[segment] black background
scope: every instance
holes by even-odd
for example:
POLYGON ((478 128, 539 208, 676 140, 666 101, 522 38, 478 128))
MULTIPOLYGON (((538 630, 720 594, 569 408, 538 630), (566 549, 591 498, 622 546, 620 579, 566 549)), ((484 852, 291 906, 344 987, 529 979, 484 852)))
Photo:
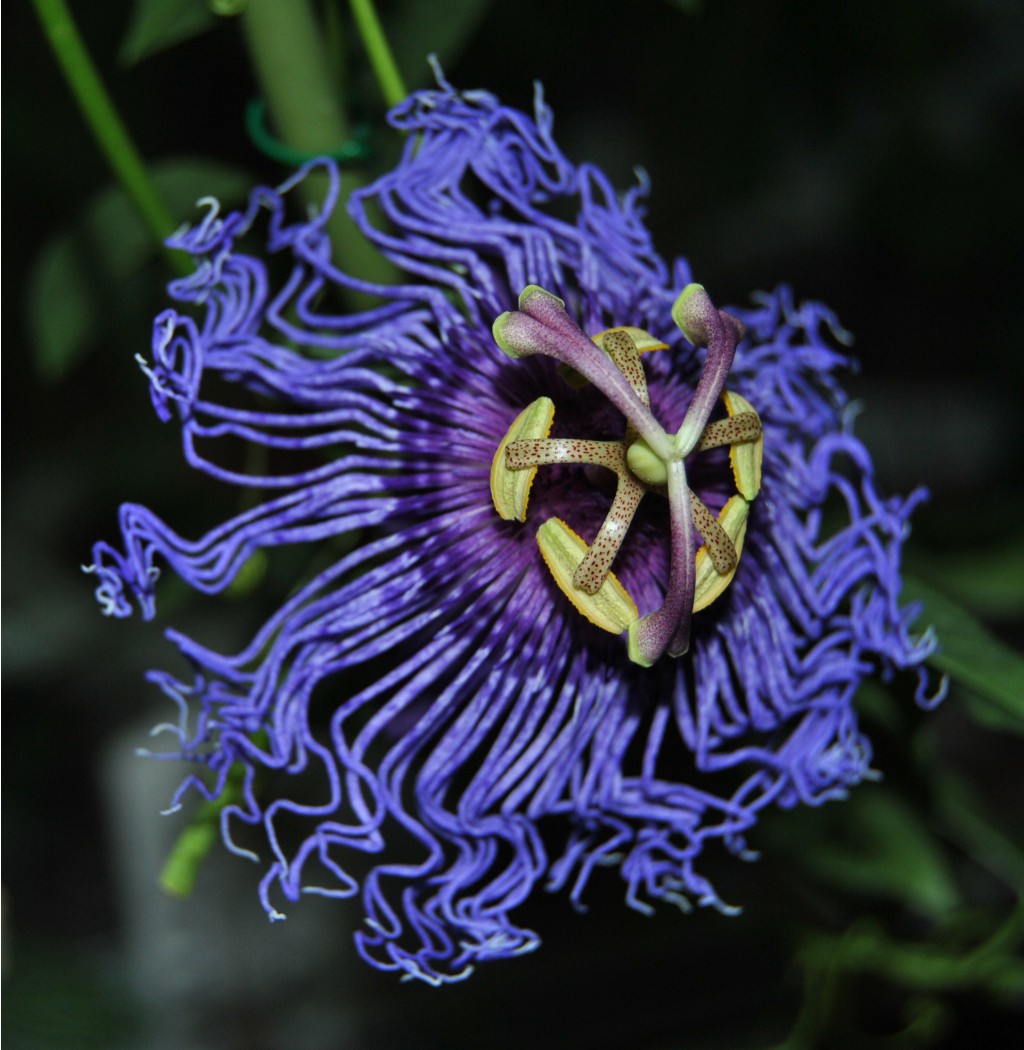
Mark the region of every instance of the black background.
MULTIPOLYGON (((305 964, 282 957, 308 950, 265 923, 255 896, 255 870, 218 855, 200 881, 195 905, 213 911, 227 898, 255 931, 233 946, 231 926, 199 933, 190 951, 216 951, 242 974, 153 1004, 132 985, 125 897, 105 764, 145 744, 144 725, 167 715, 141 673, 169 659, 159 630, 171 622, 216 644, 236 644, 265 610, 196 601, 170 587, 157 626, 101 618, 79 568, 95 539, 115 536, 115 509, 124 498, 151 504, 191 536, 217 522, 233 497, 184 468, 173 429, 157 423, 132 355, 148 351, 149 319, 162 304, 160 261, 124 287, 95 282, 109 324, 92 353, 58 381, 45 381, 35 366, 25 304, 28 275, 48 237, 73 224, 110 177, 25 3, 6 9, 5 449, 5 957, 8 1035, 23 1046, 760 1047, 783 1039, 800 1004, 791 930, 807 920, 841 927, 860 907, 794 883, 784 865, 768 856, 753 866, 708 858, 722 896, 745 904, 743 919, 663 913, 654 921, 625 910, 615 876, 597 881, 587 915, 574 914, 563 896, 538 895, 520 914, 545 940, 534 955, 480 969, 467 984, 441 990, 405 985, 356 963, 347 928, 356 906, 310 904, 323 941, 305 964)), ((624 188, 640 164, 652 180, 648 220, 663 256, 684 255, 717 302, 745 303, 751 291, 789 281, 801 297, 825 300, 854 333, 861 370, 848 384, 865 405, 857 426, 874 453, 883 490, 929 485, 934 499, 915 519, 914 565, 956 593, 958 558, 1021 543, 1021 330, 1024 157, 1024 12, 1010 0, 843 4, 712 1, 695 17, 666 2, 494 3, 445 72, 458 88, 483 87, 528 110, 537 78, 556 114, 556 138, 572 160, 595 160, 624 188)), ((74 5, 82 32, 144 157, 207 154, 252 169, 254 181, 281 179, 283 170, 255 152, 242 129, 242 110, 255 91, 238 25, 228 18, 213 32, 126 69, 116 59, 130 6, 116 2, 74 5)), ((933 719, 940 750, 1020 830, 1021 743, 984 732, 958 712, 955 695, 933 719)), ((850 989, 828 1045, 890 1045, 909 997, 865 978, 850 989)), ((969 1034, 991 1046, 1012 1045, 1013 1012, 969 992, 953 994, 938 1045, 957 1046, 969 1034)), ((1011 645, 1021 642, 1021 605, 1004 601, 978 609, 1011 645)), ((878 763, 897 784, 900 755, 882 744, 878 763)), ((189 955, 153 942, 152 952, 187 970, 189 955)), ((363 102, 378 119, 383 108, 366 88, 363 102)))

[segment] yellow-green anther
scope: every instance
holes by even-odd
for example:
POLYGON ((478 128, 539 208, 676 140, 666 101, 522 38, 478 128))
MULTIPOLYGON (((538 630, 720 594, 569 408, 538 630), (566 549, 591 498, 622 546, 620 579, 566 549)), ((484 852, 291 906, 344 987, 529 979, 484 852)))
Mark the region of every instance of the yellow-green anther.
POLYGON ((639 617, 635 603, 613 574, 609 572, 595 594, 588 594, 574 585, 574 576, 590 548, 562 519, 551 518, 538 528, 537 537, 538 547, 555 582, 576 608, 591 622, 600 628, 614 634, 619 634, 639 617))
POLYGON ((626 457, 629 468, 639 479, 651 486, 660 486, 665 484, 667 480, 667 468, 665 463, 647 444, 643 439, 638 439, 629 446, 626 457))
MULTIPOLYGON (((763 432, 758 419, 758 436, 753 440, 737 441, 730 446, 730 461, 738 492, 748 500, 753 500, 760 490, 764 440, 763 432)), ((722 394, 722 398, 730 417, 736 419, 749 413, 756 417, 756 411, 749 401, 733 391, 725 390, 722 394)))
POLYGON ((493 503, 500 516, 505 520, 525 521, 530 490, 537 470, 536 465, 523 469, 510 469, 506 459, 506 447, 514 441, 546 438, 550 431, 554 415, 554 403, 550 398, 540 397, 532 403, 518 415, 501 442, 493 458, 490 477, 490 486, 493 503))
POLYGON ((732 580, 739 563, 739 556, 742 550, 750 504, 742 495, 736 495, 729 500, 719 515, 718 521, 731 542, 736 554, 736 561, 731 570, 724 574, 717 571, 710 555, 704 546, 698 551, 696 559, 696 581, 695 585, 693 611, 696 612, 708 606, 725 591, 732 580))

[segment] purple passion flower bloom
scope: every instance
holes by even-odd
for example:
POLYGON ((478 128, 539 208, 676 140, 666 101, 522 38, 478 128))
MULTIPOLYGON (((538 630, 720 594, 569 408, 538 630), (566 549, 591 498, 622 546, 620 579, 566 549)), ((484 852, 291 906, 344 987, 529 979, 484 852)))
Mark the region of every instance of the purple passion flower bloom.
POLYGON ((186 539, 141 505, 121 507, 121 546, 95 545, 93 571, 105 613, 151 617, 162 564, 207 595, 224 591, 258 551, 303 544, 311 567, 243 651, 223 656, 172 630, 167 633, 194 670, 190 680, 151 675, 179 709, 176 754, 198 767, 175 796, 233 797, 221 814, 226 847, 262 864, 261 901, 272 919, 304 892, 363 899, 357 950, 375 966, 436 982, 464 977, 476 962, 530 951, 540 939, 516 923, 515 910, 536 888, 564 889, 577 905, 596 866, 617 868, 630 906, 648 912, 657 901, 725 907, 698 868, 708 839, 739 853, 762 808, 836 799, 869 772, 870 751, 851 702, 864 677, 917 668, 919 702, 930 703, 922 664, 935 642, 909 633, 915 610, 900 606, 900 554, 912 509, 924 497, 880 498, 867 451, 850 431, 836 319, 820 304, 796 305, 786 289, 755 297, 751 306, 718 311, 682 260, 666 265, 643 226, 643 185, 619 196, 597 168, 569 163, 552 140, 552 116, 538 96, 533 120, 483 93, 442 88, 413 95, 390 119, 409 139, 398 168, 353 197, 356 224, 409 282, 382 288, 355 280, 333 266, 326 222, 338 195, 338 174, 327 164, 311 165, 279 189, 257 188, 244 211, 221 215, 216 206, 171 242, 196 258, 196 274, 169 287, 181 305, 158 316, 146 371, 158 416, 180 423, 187 462, 216 479, 263 492, 262 501, 196 539, 186 539), (287 197, 314 166, 330 175, 330 190, 316 215, 294 220, 287 197), (353 313, 337 305, 353 291, 376 295, 378 305, 353 313), (239 444, 263 449, 260 473, 240 470, 239 444))

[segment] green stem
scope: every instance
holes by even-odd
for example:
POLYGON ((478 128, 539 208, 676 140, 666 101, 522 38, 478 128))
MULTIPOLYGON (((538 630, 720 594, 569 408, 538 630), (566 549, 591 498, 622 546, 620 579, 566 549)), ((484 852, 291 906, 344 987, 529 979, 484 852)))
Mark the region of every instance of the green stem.
POLYGON ((189 823, 178 836, 159 875, 160 886, 168 894, 179 897, 189 897, 193 891, 200 868, 218 839, 221 814, 226 807, 242 802, 242 773, 234 770, 220 797, 204 803, 193 816, 189 823))
POLYGON ((205 817, 195 821, 183 830, 177 839, 160 873, 159 882, 162 889, 171 896, 186 897, 191 895, 202 864, 214 845, 218 836, 217 820, 205 817))
MULTIPOLYGON (((148 175, 146 168, 121 120, 85 46, 64 0, 33 0, 38 17, 71 91, 108 163, 147 226, 161 245, 175 229, 175 223, 148 175)), ((193 268, 178 253, 167 251, 167 256, 177 273, 191 273, 193 268)))
MULTIPOLYGON (((232 766, 219 796, 203 803, 196 811, 173 845, 159 877, 160 886, 172 896, 187 897, 192 893, 200 868, 219 837, 221 816, 228 806, 243 804, 245 799, 246 767, 240 760, 232 766)), ((267 748, 269 738, 263 729, 252 736, 252 743, 261 748, 267 748)))
POLYGON ((347 119, 339 91, 330 73, 323 33, 308 0, 249 0, 243 11, 243 23, 250 55, 268 108, 272 112, 277 135, 290 147, 309 154, 333 151, 346 140, 348 133, 347 119))
POLYGON ((351 10, 359 33, 385 100, 390 109, 405 99, 408 93, 384 33, 372 0, 349 0, 351 10))
POLYGON ((832 965, 810 965, 805 959, 803 996, 800 1008, 792 1029, 784 1042, 773 1047, 769 1050, 808 1050, 821 1044, 821 1037, 826 1029, 841 987, 838 970, 832 965))
MULTIPOLYGON (((248 0, 242 17, 248 48, 277 135, 284 144, 307 154, 333 153, 347 140, 348 123, 340 88, 331 73, 324 43, 324 35, 308 0, 248 0)), ((393 271, 357 228, 342 204, 338 204, 328 224, 335 263, 349 273, 370 281, 386 283, 393 271)), ((319 205, 326 194, 327 176, 315 172, 302 183, 302 191, 309 202, 319 205)), ((343 174, 343 199, 367 183, 360 172, 346 168, 343 174)))

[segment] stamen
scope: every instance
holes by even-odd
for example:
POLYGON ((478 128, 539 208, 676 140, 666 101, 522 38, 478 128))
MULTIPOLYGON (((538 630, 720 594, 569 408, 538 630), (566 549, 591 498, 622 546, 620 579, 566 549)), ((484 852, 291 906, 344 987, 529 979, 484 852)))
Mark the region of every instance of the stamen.
POLYGON ((629 336, 640 355, 652 351, 668 349, 668 344, 640 328, 633 326, 619 326, 612 329, 605 330, 590 337, 597 345, 603 346, 604 337, 611 332, 622 332, 629 336))
POLYGON ((736 554, 736 560, 731 570, 724 574, 719 573, 705 547, 698 550, 696 558, 696 578, 693 607, 693 612, 697 612, 709 605, 723 593, 734 577, 742 550, 750 504, 742 495, 734 495, 727 503, 717 520, 725 533, 736 554))
POLYGON ((605 352, 627 380, 633 390, 647 408, 650 402, 646 379, 637 348, 627 332, 622 329, 611 329, 604 334, 601 344, 605 352))
POLYGON ((714 515, 691 489, 690 498, 692 505, 694 521, 697 529, 704 541, 705 546, 698 551, 697 558, 706 548, 716 572, 723 575, 730 573, 735 567, 738 560, 735 548, 722 526, 714 515))
POLYGON ((606 467, 618 473, 623 463, 621 442, 579 440, 575 439, 515 440, 507 444, 506 458, 508 467, 516 471, 531 467, 564 463, 573 463, 606 467))
POLYGON ((491 492, 501 517, 525 520, 528 495, 538 466, 569 463, 604 468, 616 474, 617 484, 611 506, 591 546, 558 517, 547 520, 537 532, 538 546, 555 582, 579 611, 600 628, 616 634, 628 629, 630 659, 648 667, 666 652, 676 657, 688 650, 691 615, 714 601, 730 583, 738 566, 750 505, 760 488, 763 435, 760 421, 750 402, 723 387, 744 328, 735 318, 715 308, 701 285, 689 285, 677 299, 672 316, 693 344, 708 346, 705 365, 679 431, 671 438, 654 418, 640 354, 667 346, 636 327, 612 328, 588 340, 569 317, 562 300, 532 285, 520 295, 519 310, 500 315, 493 328, 500 347, 512 357, 541 353, 556 358, 569 385, 594 384, 625 417, 624 435, 619 441, 548 437, 555 407, 543 397, 519 415, 500 444, 492 463, 491 492), (650 491, 669 500, 670 576, 662 608, 642 616, 611 570, 643 496, 650 491), (717 517, 688 486, 684 461, 688 455, 727 445, 738 494, 729 499, 717 517), (708 424, 708 417, 717 398, 722 397, 729 418, 708 424))
MULTIPOLYGON (((762 430, 760 420, 756 412, 743 412, 729 418, 711 423, 706 426, 699 441, 693 451, 702 451, 735 443, 753 441, 761 435, 762 430)), ((728 390, 722 396, 728 395, 728 390)))
POLYGON ((616 473, 618 481, 615 497, 598 534, 573 577, 574 585, 589 594, 596 594, 608 573, 628 530, 646 487, 633 476, 627 467, 622 442, 586 441, 571 439, 518 440, 508 444, 506 454, 508 469, 521 471, 543 465, 568 462, 603 467, 616 473))
POLYGON ((623 468, 612 504, 598 533, 573 578, 574 585, 589 594, 595 594, 606 577, 627 533, 640 502, 646 490, 645 486, 629 476, 623 461, 623 468))

